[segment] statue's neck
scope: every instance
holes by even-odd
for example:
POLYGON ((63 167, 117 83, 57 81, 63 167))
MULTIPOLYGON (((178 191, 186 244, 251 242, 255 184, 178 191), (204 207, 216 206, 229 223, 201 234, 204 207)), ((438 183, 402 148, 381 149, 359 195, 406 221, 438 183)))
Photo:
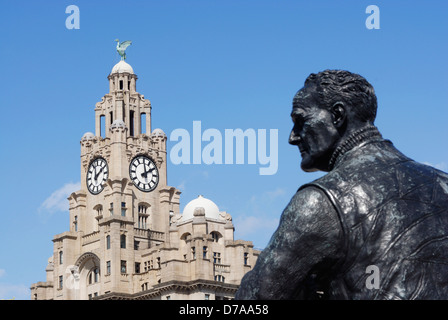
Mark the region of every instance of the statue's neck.
POLYGON ((376 139, 381 139, 382 137, 380 133, 374 125, 370 124, 351 133, 348 137, 344 139, 342 143, 335 149, 329 162, 329 171, 332 170, 343 155, 355 147, 369 140, 376 139))

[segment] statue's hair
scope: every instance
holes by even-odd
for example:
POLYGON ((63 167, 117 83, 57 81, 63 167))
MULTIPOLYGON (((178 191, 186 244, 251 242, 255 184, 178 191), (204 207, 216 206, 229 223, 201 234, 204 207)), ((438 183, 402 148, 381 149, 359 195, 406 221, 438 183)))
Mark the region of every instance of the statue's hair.
POLYGON ((342 70, 327 70, 314 74, 310 74, 305 81, 305 87, 312 84, 316 85, 317 92, 324 106, 329 108, 338 101, 341 101, 348 105, 355 114, 358 119, 364 122, 369 122, 373 123, 376 117, 377 107, 377 100, 373 86, 363 77, 357 74, 342 70))

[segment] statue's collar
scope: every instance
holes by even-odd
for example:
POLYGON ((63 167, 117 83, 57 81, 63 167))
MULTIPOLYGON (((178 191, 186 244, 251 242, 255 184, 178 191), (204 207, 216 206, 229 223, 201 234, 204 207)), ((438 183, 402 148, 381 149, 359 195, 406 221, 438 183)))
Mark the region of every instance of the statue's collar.
POLYGON ((382 136, 378 130, 374 125, 369 125, 354 132, 350 135, 345 140, 342 144, 337 147, 333 153, 329 163, 329 171, 331 171, 342 157, 346 153, 355 147, 360 145, 370 140, 382 139, 382 136))

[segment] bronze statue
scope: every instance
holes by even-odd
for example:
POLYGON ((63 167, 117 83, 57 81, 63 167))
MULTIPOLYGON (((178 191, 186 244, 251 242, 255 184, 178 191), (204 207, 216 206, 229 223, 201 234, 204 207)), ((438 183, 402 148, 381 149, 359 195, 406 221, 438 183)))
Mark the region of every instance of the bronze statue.
POLYGON ((384 140, 374 124, 377 107, 377 99, 373 88, 362 76, 341 70, 327 70, 307 77, 304 87, 294 96, 291 116, 294 124, 289 140, 290 144, 298 146, 302 157, 301 167, 305 172, 318 170, 329 172, 324 176, 300 187, 283 212, 279 225, 266 248, 261 253, 253 270, 246 274, 236 295, 236 299, 448 299, 448 174, 431 167, 416 162, 399 152, 389 140, 384 140), (371 270, 377 270, 377 278, 371 279, 371 270))

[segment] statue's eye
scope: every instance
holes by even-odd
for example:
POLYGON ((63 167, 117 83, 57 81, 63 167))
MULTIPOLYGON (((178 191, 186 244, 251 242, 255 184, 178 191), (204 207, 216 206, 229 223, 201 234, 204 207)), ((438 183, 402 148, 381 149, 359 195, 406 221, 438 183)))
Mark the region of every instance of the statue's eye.
POLYGON ((295 125, 302 126, 304 124, 304 120, 306 120, 302 117, 304 116, 298 115, 294 115, 293 117, 293 121, 295 125))

